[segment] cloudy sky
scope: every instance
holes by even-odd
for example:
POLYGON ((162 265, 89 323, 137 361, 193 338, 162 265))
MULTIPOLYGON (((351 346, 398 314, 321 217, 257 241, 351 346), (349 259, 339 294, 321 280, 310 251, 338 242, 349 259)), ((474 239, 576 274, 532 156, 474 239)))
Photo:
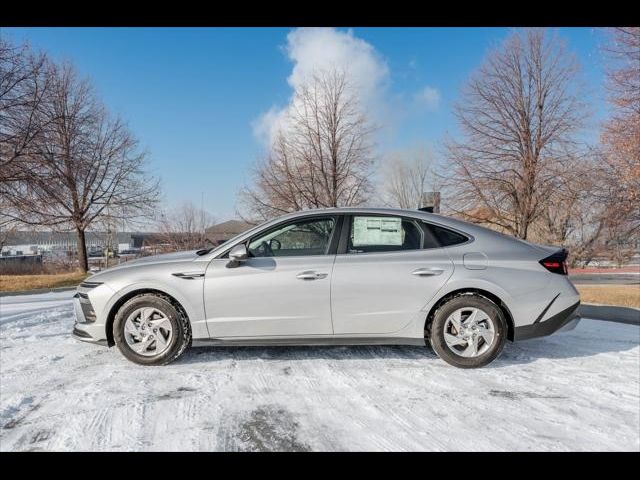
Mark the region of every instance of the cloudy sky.
MULTIPOLYGON (((203 196, 205 206, 219 221, 234 217, 237 190, 250 179, 251 165, 260 155, 290 102, 292 91, 314 70, 329 67, 346 70, 370 116, 382 127, 377 140, 380 157, 386 152, 419 146, 433 146, 436 150, 445 133, 455 135, 457 131, 451 109, 463 84, 491 47, 499 45, 509 32, 508 28, 356 28, 352 29, 224 28, 46 28, 4 28, 0 34, 16 41, 27 41, 58 59, 70 59, 81 73, 91 77, 100 95, 111 110, 125 118, 148 152, 152 170, 162 178, 166 205, 190 200, 199 205, 203 196)), ((604 113, 603 68, 599 46, 604 41, 602 31, 586 28, 562 28, 559 32, 580 61, 584 81, 590 93, 594 118, 587 138, 596 138, 598 121, 604 113)))

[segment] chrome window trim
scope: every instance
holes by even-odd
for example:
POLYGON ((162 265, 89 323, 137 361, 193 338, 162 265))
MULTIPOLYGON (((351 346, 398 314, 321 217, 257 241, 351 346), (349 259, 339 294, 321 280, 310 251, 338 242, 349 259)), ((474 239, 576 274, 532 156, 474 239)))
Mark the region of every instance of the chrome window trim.
MULTIPOLYGON (((335 216, 336 218, 357 215, 399 216, 413 219, 418 222, 423 222, 427 224, 436 226, 456 232, 468 238, 467 242, 439 248, 454 248, 464 246, 474 242, 476 238, 471 234, 452 226, 429 219, 426 219, 420 214, 424 212, 417 211, 415 216, 404 210, 370 208, 357 209, 343 208, 337 208, 333 212, 332 209, 324 209, 318 212, 310 211, 300 212, 297 216, 293 217, 287 214, 287 217, 277 222, 277 218, 254 227, 238 235, 219 246, 216 249, 226 244, 229 244, 217 254, 212 252, 211 256, 208 255, 202 258, 208 262, 212 260, 223 259, 235 245, 245 242, 252 237, 267 229, 290 221, 294 219, 310 218, 320 216, 335 216)), ((299 258, 304 256, 291 256, 287 258, 299 258)), ((310 258, 317 257, 317 255, 305 257, 310 258)), ((403 250, 406 252, 418 250, 403 250)), ((434 250, 432 249, 419 249, 422 250, 434 250)), ((379 252, 382 253, 391 253, 389 252, 379 252)), ((339 249, 337 254, 340 254, 339 249)))

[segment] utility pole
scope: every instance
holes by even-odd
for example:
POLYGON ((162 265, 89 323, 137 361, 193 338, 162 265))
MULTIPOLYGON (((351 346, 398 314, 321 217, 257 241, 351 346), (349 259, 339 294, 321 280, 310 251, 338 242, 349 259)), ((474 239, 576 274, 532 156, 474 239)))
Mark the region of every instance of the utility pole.
POLYGON ((204 239, 206 234, 206 227, 204 224, 204 217, 205 219, 204 210, 204 192, 201 192, 201 210, 200 214, 201 218, 201 238, 200 242, 202 243, 201 247, 205 247, 204 243, 204 239))
POLYGON ((440 192, 423 192, 421 204, 418 210, 433 213, 440 213, 440 192))

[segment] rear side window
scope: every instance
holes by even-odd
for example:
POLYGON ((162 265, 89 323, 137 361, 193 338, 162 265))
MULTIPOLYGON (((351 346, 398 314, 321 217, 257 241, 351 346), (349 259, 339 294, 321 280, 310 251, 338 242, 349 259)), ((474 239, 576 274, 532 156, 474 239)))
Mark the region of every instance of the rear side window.
POLYGON ((348 244, 348 253, 360 253, 383 252, 406 250, 414 250, 422 248, 423 238, 423 232, 415 222, 401 217, 385 216, 352 216, 351 220, 350 233, 348 244))
POLYGON ((430 224, 425 223, 426 229, 430 232, 437 242, 439 247, 446 247, 455 245, 467 242, 469 238, 457 232, 438 226, 430 224))

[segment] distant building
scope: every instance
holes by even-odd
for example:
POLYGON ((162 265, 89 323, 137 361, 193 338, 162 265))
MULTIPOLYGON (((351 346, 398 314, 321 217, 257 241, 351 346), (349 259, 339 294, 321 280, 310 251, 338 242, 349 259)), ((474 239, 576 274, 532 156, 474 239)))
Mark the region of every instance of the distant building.
MULTIPOLYGON (((77 251, 77 237, 75 232, 27 231, 18 231, 9 235, 6 240, 1 252, 1 256, 38 254, 53 255, 75 255, 77 251)), ((90 256, 101 255, 106 247, 110 245, 116 251, 140 249, 145 238, 154 234, 142 232, 121 232, 115 233, 87 231, 85 236, 87 251, 90 256)))
POLYGON ((240 220, 230 220, 212 226, 206 229, 206 238, 216 246, 221 244, 233 237, 255 226, 240 220))

